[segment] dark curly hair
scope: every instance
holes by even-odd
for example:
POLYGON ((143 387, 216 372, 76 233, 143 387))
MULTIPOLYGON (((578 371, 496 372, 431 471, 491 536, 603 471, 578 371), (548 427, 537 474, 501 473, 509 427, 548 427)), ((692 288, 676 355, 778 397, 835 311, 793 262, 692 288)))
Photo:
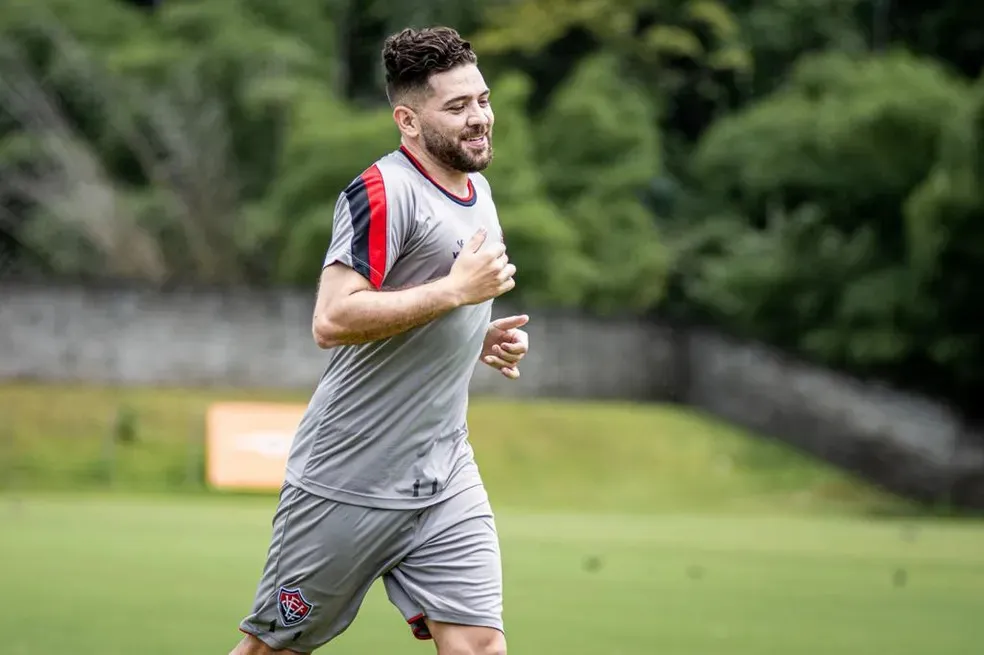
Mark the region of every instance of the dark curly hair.
POLYGON ((390 36, 384 42, 382 57, 386 75, 386 94, 392 105, 402 102, 410 95, 427 90, 431 75, 453 69, 460 65, 477 63, 477 57, 468 41, 463 39, 456 30, 448 27, 432 27, 419 30, 408 28, 390 36))

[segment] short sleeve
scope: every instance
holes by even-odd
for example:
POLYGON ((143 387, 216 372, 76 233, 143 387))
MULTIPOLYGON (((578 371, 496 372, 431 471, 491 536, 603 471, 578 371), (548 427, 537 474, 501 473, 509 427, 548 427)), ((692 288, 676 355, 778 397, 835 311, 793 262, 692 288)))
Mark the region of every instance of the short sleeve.
POLYGON ((331 242, 324 263, 325 267, 334 263, 343 263, 362 275, 377 289, 382 288, 389 272, 399 256, 413 220, 413 206, 412 199, 400 181, 386 181, 378 165, 374 165, 356 179, 340 194, 335 206, 331 242))

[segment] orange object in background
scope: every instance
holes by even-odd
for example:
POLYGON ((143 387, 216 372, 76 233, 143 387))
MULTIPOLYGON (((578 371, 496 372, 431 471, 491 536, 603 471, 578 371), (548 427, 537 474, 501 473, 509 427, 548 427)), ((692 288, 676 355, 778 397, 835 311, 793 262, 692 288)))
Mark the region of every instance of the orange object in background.
POLYGON ((233 489, 278 490, 283 483, 287 458, 296 430, 307 406, 275 403, 226 402, 210 405, 206 417, 206 479, 211 487, 233 489))

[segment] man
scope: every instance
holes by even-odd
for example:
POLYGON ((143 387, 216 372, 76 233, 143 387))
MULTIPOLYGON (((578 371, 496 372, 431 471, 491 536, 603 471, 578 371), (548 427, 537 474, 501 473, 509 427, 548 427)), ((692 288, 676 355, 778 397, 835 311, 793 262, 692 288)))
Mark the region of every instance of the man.
POLYGON ((509 263, 489 185, 480 172, 491 163, 493 115, 488 90, 469 44, 450 28, 403 31, 388 38, 383 49, 388 95, 401 136, 400 148, 378 160, 339 195, 332 234, 320 281, 313 321, 313 336, 320 347, 329 350, 329 362, 295 437, 273 526, 273 538, 252 610, 239 626, 246 636, 232 654, 309 653, 334 639, 351 624, 369 587, 382 576, 388 596, 420 639, 434 639, 439 655, 496 655, 504 653, 501 564, 494 518, 468 439, 466 420, 469 383, 477 357, 512 380, 519 376, 518 364, 528 350, 525 315, 490 322, 492 300, 514 288, 515 265, 509 263))

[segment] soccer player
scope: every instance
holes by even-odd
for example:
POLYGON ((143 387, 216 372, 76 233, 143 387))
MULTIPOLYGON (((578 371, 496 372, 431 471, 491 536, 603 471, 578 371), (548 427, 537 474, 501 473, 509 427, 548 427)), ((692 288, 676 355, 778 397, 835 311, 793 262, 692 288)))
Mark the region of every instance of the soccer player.
POLYGON ((491 163, 493 114, 486 85, 470 44, 449 28, 405 30, 386 39, 383 50, 388 96, 401 137, 400 147, 375 162, 340 194, 335 210, 332 235, 319 284, 313 320, 313 339, 328 352, 328 364, 298 427, 274 519, 272 539, 252 609, 239 626, 245 635, 232 654, 310 653, 337 637, 352 623, 370 586, 381 577, 390 599, 418 639, 433 639, 439 655, 497 655, 505 653, 500 553, 493 513, 469 443, 466 419, 469 380, 479 360, 514 380, 528 347, 525 315, 491 321, 492 300, 514 288, 515 265, 509 263, 489 185, 481 172, 491 163))

